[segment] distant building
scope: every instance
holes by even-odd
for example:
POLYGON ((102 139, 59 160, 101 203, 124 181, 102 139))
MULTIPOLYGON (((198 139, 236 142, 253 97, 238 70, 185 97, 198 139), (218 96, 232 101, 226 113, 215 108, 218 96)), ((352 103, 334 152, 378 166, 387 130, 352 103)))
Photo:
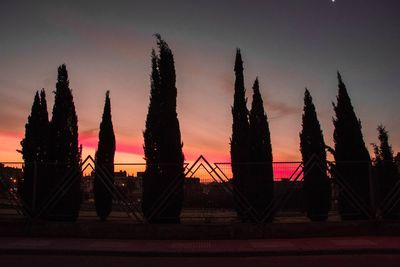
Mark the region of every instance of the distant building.
POLYGON ((1 179, 0 183, 0 187, 4 187, 3 186, 9 190, 10 189, 17 191, 18 189, 18 185, 22 184, 23 178, 23 172, 21 168, 11 167, 3 165, 5 164, 0 163, 0 179, 1 179))
MULTIPOLYGON (((117 190, 130 200, 140 201, 142 189, 142 177, 136 176, 137 177, 128 175, 126 171, 119 171, 114 173, 114 185, 117 190)), ((85 200, 89 201, 93 201, 94 197, 93 193, 94 177, 94 170, 91 174, 83 177, 81 185, 85 200)))

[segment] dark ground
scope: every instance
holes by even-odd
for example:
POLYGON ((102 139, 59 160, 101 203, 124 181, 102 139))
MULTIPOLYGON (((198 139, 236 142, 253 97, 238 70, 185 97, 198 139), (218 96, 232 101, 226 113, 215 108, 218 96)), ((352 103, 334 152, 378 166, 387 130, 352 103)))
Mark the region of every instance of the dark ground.
POLYGON ((183 266, 223 266, 328 266, 400 266, 400 237, 358 236, 360 237, 331 237, 286 239, 244 240, 123 240, 101 239, 73 239, 51 238, 0 238, 0 258, 1 266, 59 266, 183 266))
POLYGON ((150 266, 170 266, 179 267, 183 266, 196 267, 204 266, 211 267, 221 267, 225 266, 234 267, 238 266, 253 267, 263 266, 280 267, 338 267, 348 266, 355 267, 359 266, 366 267, 396 267, 400 266, 400 255, 352 255, 298 256, 242 257, 214 257, 210 258, 204 257, 115 257, 93 256, 55 256, 49 255, 45 256, 41 255, 10 255, 8 256, 0 256, 1 266, 35 267, 54 266, 60 267, 81 266, 94 266, 98 267, 123 266, 135 267, 150 266))

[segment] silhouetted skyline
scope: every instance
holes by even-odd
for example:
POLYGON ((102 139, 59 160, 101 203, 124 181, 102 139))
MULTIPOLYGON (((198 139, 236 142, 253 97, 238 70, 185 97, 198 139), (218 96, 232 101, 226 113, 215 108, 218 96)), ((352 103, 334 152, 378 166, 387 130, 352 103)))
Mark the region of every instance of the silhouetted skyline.
MULTIPOLYGON (((231 111, 234 83, 233 67, 235 48, 241 48, 244 63, 246 94, 251 99, 251 85, 257 75, 260 80, 265 109, 268 114, 275 160, 300 160, 301 156, 298 147, 298 134, 301 128, 301 115, 304 87, 308 87, 313 96, 327 145, 333 145, 332 101, 336 101, 337 88, 336 71, 341 71, 357 114, 362 121, 365 143, 377 143, 376 126, 383 123, 389 132, 394 152, 400 151, 400 126, 398 102, 400 98, 400 76, 398 72, 400 37, 399 1, 393 0, 378 1, 366 0, 312 0, 302 1, 285 0, 281 1, 255 1, 250 4, 245 1, 203 1, 199 2, 179 1, 161 1, 150 4, 139 4, 128 1, 90 1, 83 3, 76 1, 42 1, 38 3, 22 1, 4 1, 0 10, 0 108, 0 160, 21 160, 17 152, 35 92, 45 87, 50 106, 54 105, 52 93, 55 89, 57 65, 67 63, 79 121, 80 142, 84 145, 84 154, 95 154, 104 93, 109 89, 113 97, 113 120, 117 143, 116 162, 129 161, 142 161, 144 120, 147 114, 151 48, 155 47, 153 33, 158 32, 167 39, 174 52, 177 75, 178 111, 185 156, 189 161, 202 154, 215 161, 229 160, 229 137, 231 133, 231 111)), ((373 149, 368 146, 371 156, 373 149)))

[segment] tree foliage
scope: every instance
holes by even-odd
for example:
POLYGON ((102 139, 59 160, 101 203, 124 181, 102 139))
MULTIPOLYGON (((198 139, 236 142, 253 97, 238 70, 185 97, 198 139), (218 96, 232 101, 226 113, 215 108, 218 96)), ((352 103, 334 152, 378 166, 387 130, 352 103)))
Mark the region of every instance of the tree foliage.
POLYGON ((158 121, 160 114, 160 107, 161 103, 160 94, 160 79, 158 67, 159 59, 153 48, 152 53, 152 72, 150 78, 151 82, 150 99, 144 134, 144 151, 146 163, 146 168, 143 179, 143 187, 142 208, 145 218, 151 217, 157 197, 162 193, 159 185, 157 184, 161 177, 158 161, 157 140, 158 135, 157 132, 159 126, 158 121))
MULTIPOLYGON (((264 110, 263 102, 259 87, 258 77, 253 84, 253 96, 252 107, 249 116, 249 161, 253 163, 250 170, 250 175, 246 181, 246 186, 249 190, 246 195, 250 201, 250 203, 255 210, 255 213, 259 220, 263 220, 265 215, 266 208, 271 206, 273 198, 274 192, 273 167, 273 160, 271 140, 269 126, 267 116, 264 110)), ((272 221, 273 214, 271 212, 266 221, 272 221)))
POLYGON ((302 156, 302 160, 305 165, 304 172, 305 173, 303 186, 304 194, 306 200, 307 216, 313 221, 326 221, 330 207, 331 193, 331 188, 329 180, 327 176, 327 166, 325 144, 320 124, 318 120, 316 110, 310 92, 306 88, 304 96, 304 106, 302 118, 302 130, 300 133, 300 149, 302 156))
POLYGON ((110 97, 109 96, 109 91, 107 91, 105 101, 104 109, 100 126, 98 147, 96 154, 96 163, 94 183, 94 195, 96 211, 99 218, 105 221, 111 212, 112 206, 112 191, 114 187, 114 157, 116 144, 112 121, 110 97))
POLYGON ((360 120, 357 118, 345 85, 342 80, 341 76, 338 72, 339 89, 337 99, 337 105, 333 104, 336 116, 333 120, 334 128, 334 135, 335 151, 334 155, 336 163, 337 177, 336 177, 341 184, 340 188, 338 201, 339 209, 342 219, 361 219, 369 217, 367 212, 361 208, 362 206, 369 207, 369 185, 370 181, 369 179, 370 157, 364 142, 362 133, 360 120))
MULTIPOLYGON (((400 175, 396 164, 391 145, 389 143, 389 137, 388 132, 383 125, 379 125, 377 129, 378 133, 379 133, 378 138, 380 142, 379 145, 373 144, 375 155, 374 163, 376 170, 376 176, 378 201, 383 207, 382 214, 383 218, 390 219, 400 218, 400 203, 396 203, 388 202, 387 201, 394 196, 395 192, 393 190, 399 185, 400 181, 400 175)), ((399 196, 397 192, 397 198, 395 195, 395 199, 399 199, 399 196)))
POLYGON ((55 165, 52 174, 50 190, 54 191, 64 184, 66 190, 61 193, 63 194, 54 206, 50 214, 50 218, 56 220, 76 220, 78 216, 81 200, 80 180, 81 172, 80 168, 81 150, 78 144, 78 121, 73 100, 72 91, 69 87, 68 73, 65 64, 58 67, 58 74, 56 86, 55 97, 50 127, 52 138, 52 143, 50 156, 55 165))
POLYGON ((232 136, 230 142, 230 149, 232 169, 233 177, 232 177, 234 192, 235 205, 238 215, 242 221, 248 220, 252 207, 248 205, 248 197, 246 197, 246 176, 248 176, 250 167, 248 166, 249 162, 249 121, 248 117, 249 113, 246 105, 247 101, 245 94, 243 67, 243 63, 240 50, 237 48, 234 70, 235 74, 234 97, 234 102, 232 108, 233 123, 232 126, 232 136))
POLYGON ((21 150, 24 163, 23 183, 21 185, 21 197, 33 215, 39 210, 46 196, 47 174, 47 169, 45 165, 48 160, 48 134, 49 124, 45 91, 43 88, 40 93, 36 92, 33 103, 31 113, 25 126, 25 137, 21 142, 22 150, 21 150))
POLYGON ((142 207, 144 215, 149 222, 160 223, 179 223, 183 200, 183 183, 184 179, 183 168, 184 157, 182 151, 182 146, 180 130, 176 109, 176 99, 177 95, 175 70, 173 54, 167 43, 162 39, 160 35, 156 34, 159 56, 153 50, 152 58, 151 91, 149 109, 146 121, 146 128, 144 132, 144 147, 146 163, 146 169, 143 180, 143 198, 142 207))

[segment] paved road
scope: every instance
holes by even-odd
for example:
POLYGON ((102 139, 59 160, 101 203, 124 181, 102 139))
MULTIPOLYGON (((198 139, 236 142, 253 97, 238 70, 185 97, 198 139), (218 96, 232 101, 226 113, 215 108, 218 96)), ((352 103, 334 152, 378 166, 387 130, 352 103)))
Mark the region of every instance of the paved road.
POLYGON ((73 256, 14 255, 4 256, 0 256, 0 262, 2 267, 14 266, 19 267, 37 267, 55 266, 59 267, 84 266, 106 267, 117 266, 141 267, 148 266, 155 266, 159 267, 166 266, 170 266, 179 267, 183 266, 194 267, 223 267, 227 266, 232 267, 240 266, 251 267, 265 266, 278 267, 343 267, 348 266, 355 267, 359 266, 366 267, 396 267, 400 266, 400 255, 345 255, 309 256, 247 257, 175 257, 135 257, 73 256))
POLYGON ((230 266, 305 266, 309 267, 316 266, 364 266, 400 266, 400 237, 383 237, 366 236, 362 237, 340 237, 285 239, 244 240, 138 240, 94 239, 26 238, 0 238, 0 266, 38 266, 42 267, 47 266, 97 266, 187 266, 191 267, 202 266, 217 266, 221 267, 230 266))
POLYGON ((237 256, 265 256, 308 255, 347 254, 351 253, 366 254, 388 253, 389 252, 393 254, 400 253, 400 237, 376 236, 363 236, 359 237, 336 237, 314 238, 280 239, 238 240, 134 240, 108 239, 44 238, 22 237, 0 238, 0 255, 9 254, 44 254, 61 255, 65 254, 74 255, 143 256, 179 256, 183 255, 198 256, 237 256))

